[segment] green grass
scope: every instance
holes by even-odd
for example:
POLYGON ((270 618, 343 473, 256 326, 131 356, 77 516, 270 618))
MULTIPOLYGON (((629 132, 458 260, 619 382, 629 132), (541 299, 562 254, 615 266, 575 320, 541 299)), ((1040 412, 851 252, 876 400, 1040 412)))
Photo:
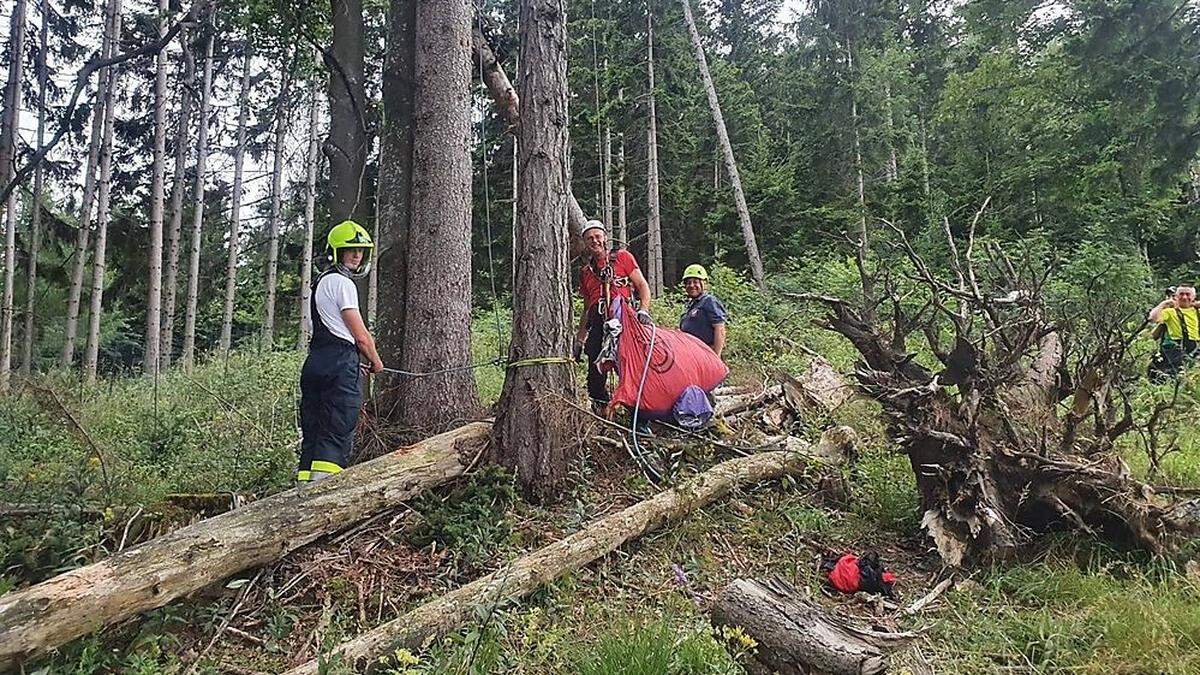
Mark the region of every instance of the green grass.
POLYGON ((983 584, 950 593, 951 608, 943 612, 930 640, 939 653, 939 663, 953 672, 984 672, 1008 665, 1029 672, 1140 673, 1200 673, 1200 590, 1195 579, 1163 566, 1128 563, 1115 558, 1082 566, 1071 557, 1053 556, 1039 563, 993 569, 981 578, 983 584))
MULTIPOLYGON (((918 498, 910 465, 885 433, 876 404, 858 401, 837 411, 829 422, 852 425, 859 433, 860 459, 846 474, 851 501, 837 509, 821 502, 806 482, 788 480, 739 492, 554 583, 518 605, 482 613, 468 626, 424 650, 396 655, 391 673, 736 673, 749 645, 740 636, 714 635, 694 597, 712 598, 733 578, 779 574, 814 593, 820 584, 809 541, 847 550, 893 547, 918 537, 918 498), (683 569, 689 588, 676 583, 675 568, 683 569)), ((8 398, 0 412, 0 486, 10 501, 65 504, 65 513, 9 525, 0 541, 0 590, 88 562, 106 553, 130 511, 173 492, 233 490, 266 493, 289 487, 295 462, 297 381, 302 355, 292 352, 237 352, 227 362, 201 363, 191 377, 169 373, 154 387, 143 380, 113 380, 85 389, 61 378, 48 381, 101 449, 103 460, 78 436, 67 432, 51 402, 28 393, 8 398)), ((1195 578, 1161 563, 1146 563, 1065 539, 1033 561, 978 570, 972 584, 949 593, 947 604, 903 625, 923 629, 922 651, 935 655, 938 672, 1200 673, 1200 591, 1195 578)), ((513 498, 511 476, 489 471, 445 494, 413 504, 425 519, 412 538, 451 552, 451 565, 439 574, 437 589, 459 583, 614 509, 612 489, 584 480, 560 506, 533 506, 513 498)), ((715 264, 712 287, 730 310, 728 358, 736 382, 757 383, 772 366, 797 372, 808 363, 797 344, 818 350, 843 371, 853 365, 855 353, 841 338, 811 325, 819 309, 764 298, 732 270, 715 264)), ((210 604, 174 604, 150 614, 134 636, 109 632, 77 641, 49 662, 50 672, 179 673, 186 626, 215 627, 229 599, 210 604)), ((1165 458, 1155 483, 1200 486, 1200 435, 1184 409, 1173 440, 1182 450, 1165 458)), ((293 605, 264 610, 262 671, 282 668, 288 638, 312 618, 305 608, 293 605)), ((782 280, 791 287, 849 295, 851 264, 799 267, 782 280)), ((477 311, 472 332, 475 363, 495 358, 511 328, 505 310, 477 311)), ((327 641, 361 632, 350 580, 331 579, 334 603, 327 641)), ((906 600, 923 593, 926 573, 911 566, 914 550, 894 560, 906 600)), ((480 400, 489 405, 499 399, 505 372, 498 365, 476 369, 480 400)), ((655 319, 675 326, 683 297, 675 292, 654 304, 655 319)), ((643 497, 653 490, 637 477, 612 483, 625 499, 643 497)), ((1144 453, 1133 444, 1122 449, 1136 476, 1149 471, 1144 453)), ((1140 415, 1160 392, 1148 391, 1135 404, 1140 415)), ((603 468, 587 462, 578 474, 586 479, 603 468)))

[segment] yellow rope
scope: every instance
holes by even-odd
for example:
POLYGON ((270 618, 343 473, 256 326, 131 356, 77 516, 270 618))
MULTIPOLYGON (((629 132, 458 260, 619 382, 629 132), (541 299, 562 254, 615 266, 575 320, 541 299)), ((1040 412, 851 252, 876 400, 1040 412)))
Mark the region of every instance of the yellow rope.
POLYGON ((556 356, 554 357, 533 357, 510 362, 506 365, 508 369, 528 366, 560 364, 569 364, 574 362, 569 357, 556 356))

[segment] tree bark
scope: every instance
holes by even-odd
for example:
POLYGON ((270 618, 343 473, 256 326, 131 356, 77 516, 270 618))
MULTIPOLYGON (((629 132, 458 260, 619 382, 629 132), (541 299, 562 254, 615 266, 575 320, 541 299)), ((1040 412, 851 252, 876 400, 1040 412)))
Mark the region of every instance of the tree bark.
POLYGON ((180 109, 176 127, 174 172, 171 201, 172 215, 168 241, 167 260, 164 284, 162 343, 160 350, 161 365, 160 370, 170 367, 173 356, 175 316, 184 201, 186 185, 186 163, 192 108, 192 93, 195 87, 195 62, 187 35, 181 36, 182 53, 184 64, 183 81, 179 89, 180 109))
POLYGON ((353 467, 317 484, 283 492, 184 528, 116 554, 103 561, 67 572, 32 587, 0 596, 0 671, 7 671, 36 656, 100 628, 163 605, 241 571, 270 562, 291 551, 388 508, 395 507, 429 489, 461 476, 486 441, 489 424, 474 423, 353 467))
MULTIPOLYGON (((97 376, 101 318, 106 267, 107 228, 110 216, 110 206, 115 103, 120 73, 118 69, 110 73, 104 105, 103 122, 103 136, 100 157, 97 215, 97 230, 92 265, 91 291, 89 313, 89 328, 83 364, 84 380, 89 384, 95 383, 97 376)), ((113 52, 117 51, 122 29, 121 0, 110 0, 109 11, 109 43, 113 52)))
POLYGON ((657 144, 656 99, 655 86, 654 59, 653 16, 652 8, 647 6, 647 37, 648 57, 649 109, 647 139, 647 191, 648 213, 647 229, 649 284, 652 295, 656 298, 662 295, 664 288, 663 280, 662 251, 657 144))
POLYGON ((368 142, 365 125, 366 113, 364 87, 364 30, 362 0, 331 0, 332 58, 326 55, 325 66, 330 75, 328 87, 330 126, 324 150, 330 164, 330 213, 333 225, 345 219, 361 220, 366 213, 365 170, 368 142))
POLYGON ((476 22, 472 22, 472 62, 480 71, 480 75, 496 106, 497 113, 515 127, 519 122, 519 98, 516 91, 476 22))
POLYGON ((762 260, 759 251, 739 173, 713 81, 708 66, 702 43, 693 18, 689 0, 681 0, 684 15, 701 75, 727 173, 729 177, 753 279, 760 289, 764 287, 764 276, 762 260))
POLYGON ((800 675, 817 672, 833 675, 877 675, 887 671, 886 651, 907 644, 915 636, 905 633, 892 633, 854 626, 850 622, 810 601, 782 578, 763 581, 738 579, 725 588, 713 606, 712 615, 714 625, 740 628, 758 643, 754 653, 755 663, 749 668, 750 672, 779 673, 786 675, 800 675))
POLYGON ((613 217, 614 213, 612 169, 612 135, 610 126, 606 124, 603 131, 602 187, 602 209, 603 221, 611 232, 614 224, 613 217))
MULTIPOLYGON (((23 378, 28 378, 32 371, 33 352, 36 344, 35 323, 37 277, 42 235, 41 220, 44 185, 43 165, 39 163, 35 170, 29 263, 27 268, 26 289, 27 293, 23 336, 21 374, 23 378)), ((46 107, 46 95, 48 76, 46 61, 48 46, 49 9, 48 0, 43 0, 41 8, 40 43, 37 64, 39 86, 38 101, 38 118, 36 136, 37 148, 43 147, 44 142, 46 107)))
MULTIPOLYGON (((63 348, 60 354, 59 367, 67 370, 73 364, 84 278, 88 253, 92 214, 95 203, 96 176, 102 138, 103 116, 103 101, 110 69, 105 69, 99 79, 92 110, 90 126, 90 138, 78 224, 68 296, 63 348)), ((107 47, 102 46, 103 58, 107 57, 107 47)))
POLYGON ((526 494, 543 500, 556 496, 566 478, 571 449, 568 417, 556 406, 555 396, 572 397, 572 366, 565 362, 515 367, 510 365, 529 358, 566 357, 571 341, 568 261, 567 198, 570 176, 567 160, 569 147, 567 69, 566 6, 564 0, 520 0, 520 82, 523 88, 520 100, 518 214, 518 230, 514 248, 517 269, 513 297, 513 333, 509 350, 509 364, 499 404, 494 443, 497 461, 515 470, 526 494))
MULTIPOLYGON (((376 252, 375 261, 381 283, 378 290, 378 316, 374 325, 378 348, 385 363, 401 363, 406 318, 408 238, 411 210, 413 151, 416 0, 390 0, 387 42, 382 78, 384 112, 380 141, 382 161, 380 165, 376 252)), ((392 388, 375 397, 379 414, 382 419, 393 419, 398 415, 399 391, 392 388)))
POLYGON ((263 347, 269 350, 273 348, 274 338, 279 241, 281 226, 282 181, 284 146, 286 138, 288 111, 288 102, 294 59, 286 56, 284 70, 281 76, 280 88, 276 101, 274 114, 275 129, 273 145, 273 163, 271 189, 271 199, 268 232, 265 287, 266 293, 262 331, 263 347))
MULTIPOLYGON (((161 299, 162 287, 165 157, 165 111, 167 106, 166 80, 167 76, 166 50, 160 50, 156 56, 154 99, 154 141, 152 163, 151 207, 150 220, 150 248, 148 256, 148 292, 143 364, 144 375, 153 378, 158 375, 160 363, 161 327, 161 299)), ((170 0, 158 0, 158 32, 160 38, 166 34, 170 0)))
POLYGON ((215 29, 210 29, 206 45, 198 124, 196 166, 192 228, 190 244, 189 269, 185 315, 184 338, 180 359, 184 372, 192 372, 195 356, 195 328, 198 309, 199 279, 203 221, 205 209, 205 186, 208 149, 208 127, 211 99, 215 29))
MULTIPOLYGON (((416 11, 415 94, 410 235, 408 242, 406 291, 410 296, 437 300, 407 304, 401 368, 414 372, 428 372, 471 365, 471 159, 468 140, 470 132, 470 69, 472 6, 465 0, 421 0, 416 11)), ((473 370, 463 369, 443 374, 402 380, 398 421, 405 426, 438 431, 479 413, 473 370)))
MULTIPOLYGON (((846 450, 824 440, 811 454, 786 451, 767 452, 726 461, 651 498, 597 520, 575 533, 517 559, 504 568, 430 601, 365 634, 341 644, 328 656, 356 668, 370 669, 379 667, 379 657, 385 657, 398 648, 419 649, 429 641, 445 635, 487 608, 513 602, 560 577, 612 552, 627 542, 682 518, 741 487, 785 476, 798 476, 827 457, 836 462, 846 450)), ((318 660, 314 660, 290 671, 286 675, 314 675, 319 672, 318 660)))
POLYGON ((895 143, 895 121, 894 108, 890 84, 885 85, 885 100, 887 109, 885 118, 886 142, 888 151, 887 178, 888 182, 895 181, 898 177, 898 158, 895 143))
MULTIPOLYGON (((308 131, 308 145, 306 159, 306 186, 304 220, 305 231, 301 265, 299 297, 300 321, 300 337, 297 349, 306 350, 311 336, 311 287, 315 218, 315 201, 316 181, 318 170, 318 144, 319 104, 317 79, 314 74, 309 81, 310 109, 308 131)), ((370 297, 374 298, 375 292, 370 297)))
MULTIPOLYGON (((865 195, 865 172, 862 153, 856 92, 852 86, 849 90, 851 109, 851 128, 853 144, 854 165, 856 174, 857 200, 859 215, 856 252, 856 262, 860 275, 862 294, 862 305, 869 319, 874 319, 873 307, 875 302, 873 274, 868 271, 868 258, 870 250, 870 241, 867 223, 867 209, 865 195)), ((853 52, 848 36, 845 42, 845 49, 847 60, 847 69, 852 77, 854 66, 853 52)))
POLYGON ((616 199, 617 219, 617 238, 623 247, 628 247, 629 238, 627 220, 626 177, 625 144, 624 132, 619 134, 618 144, 617 195, 616 199))
MULTIPOLYGON (((484 83, 497 107, 498 113, 514 127, 518 127, 521 119, 519 111, 519 98, 483 35, 477 32, 473 47, 477 50, 475 57, 477 62, 482 61, 484 65, 484 83)), ((567 222, 570 234, 570 243, 572 254, 576 254, 583 250, 581 234, 587 218, 569 186, 567 186, 567 222)))
POLYGON ((232 326, 236 300, 237 274, 238 260, 240 253, 240 217, 243 188, 244 159, 247 136, 247 120, 251 89, 250 68, 252 50, 248 38, 244 48, 240 87, 239 108, 234 155, 234 175, 231 198, 231 209, 228 260, 227 261, 222 326, 219 344, 219 350, 223 357, 227 357, 232 345, 232 326))
MULTIPOLYGON (((24 51, 26 0, 17 0, 10 17, 9 66, 4 95, 3 119, 0 123, 0 185, 7 185, 13 173, 16 151, 16 140, 18 136, 24 51)), ((16 211, 15 206, 15 193, 5 200, 6 219, 4 257, 3 297, 0 301, 0 394, 9 392, 11 373, 14 287, 16 211)))

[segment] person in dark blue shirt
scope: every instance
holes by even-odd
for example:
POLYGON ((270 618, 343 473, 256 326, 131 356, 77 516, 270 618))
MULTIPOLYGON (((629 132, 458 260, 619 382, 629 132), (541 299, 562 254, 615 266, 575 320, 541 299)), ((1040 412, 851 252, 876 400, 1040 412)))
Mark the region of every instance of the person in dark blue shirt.
POLYGON ((698 264, 692 264, 685 269, 683 277, 684 290, 689 299, 680 321, 680 329, 698 338, 706 344, 721 358, 726 341, 726 329, 727 313, 721 302, 707 290, 708 274, 704 267, 698 264))

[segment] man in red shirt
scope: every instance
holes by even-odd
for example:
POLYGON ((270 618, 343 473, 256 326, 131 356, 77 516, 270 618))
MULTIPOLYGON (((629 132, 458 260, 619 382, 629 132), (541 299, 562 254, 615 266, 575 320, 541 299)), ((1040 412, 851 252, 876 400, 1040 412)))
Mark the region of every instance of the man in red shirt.
POLYGON ((586 352, 588 360, 587 384, 589 397, 598 405, 608 404, 609 398, 606 383, 606 374, 599 371, 596 362, 602 348, 605 322, 610 316, 612 302, 619 298, 631 298, 636 290, 639 307, 637 314, 638 320, 645 325, 652 322, 648 311, 652 301, 649 286, 633 255, 625 249, 609 250, 605 225, 596 219, 586 223, 582 232, 587 258, 580 275, 580 289, 584 302, 584 309, 577 332, 574 353, 577 360, 586 352))

